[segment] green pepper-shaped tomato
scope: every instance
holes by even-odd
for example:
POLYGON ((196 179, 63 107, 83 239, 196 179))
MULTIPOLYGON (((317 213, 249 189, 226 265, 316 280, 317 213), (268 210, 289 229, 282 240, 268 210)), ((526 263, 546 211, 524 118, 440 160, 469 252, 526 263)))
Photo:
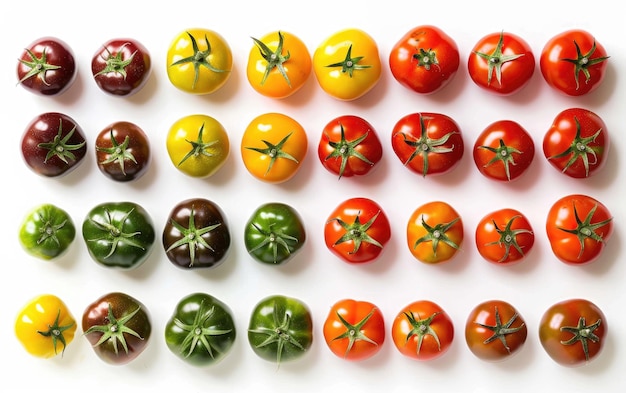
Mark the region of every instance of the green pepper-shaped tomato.
POLYGON ((87 214, 82 227, 82 234, 88 249, 89 253, 94 260, 103 266, 124 269, 132 269, 141 265, 149 256, 155 241, 155 232, 152 219, 146 210, 141 206, 132 202, 107 202, 96 206, 87 214))
POLYGON ((41 259, 48 260, 58 257, 64 254, 74 240, 76 231, 73 221, 66 211, 52 204, 43 204, 31 210, 24 220, 19 231, 19 240, 24 249, 30 254, 41 259))
POLYGON ((253 213, 246 225, 244 232, 244 239, 246 248, 250 255, 257 261, 268 264, 282 264, 291 259, 304 244, 306 239, 305 229, 300 216, 297 211, 290 206, 282 203, 275 202, 262 205, 253 213))
POLYGON ((255 353, 261 358, 279 364, 284 361, 295 360, 305 354, 311 346, 313 338, 311 313, 307 305, 297 299, 280 295, 272 295, 259 302, 253 310, 250 319, 248 331, 248 340, 255 353))
POLYGON ((174 354, 183 360, 195 366, 206 366, 218 362, 229 352, 236 338, 236 329, 230 308, 224 303, 210 295, 203 293, 193 293, 180 300, 165 327, 165 340, 168 347, 174 354))

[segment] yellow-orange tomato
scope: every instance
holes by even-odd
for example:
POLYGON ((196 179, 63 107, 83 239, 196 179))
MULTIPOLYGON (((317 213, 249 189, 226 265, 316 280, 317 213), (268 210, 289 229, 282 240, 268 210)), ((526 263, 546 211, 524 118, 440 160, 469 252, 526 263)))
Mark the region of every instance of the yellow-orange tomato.
POLYGON ((300 90, 311 74, 312 64, 311 56, 304 42, 296 36, 288 32, 278 31, 267 34, 259 39, 253 37, 254 45, 250 51, 247 66, 247 77, 250 84, 256 91, 265 96, 273 98, 285 98, 300 90))
POLYGON ((258 179, 270 183, 280 183, 288 180, 294 176, 300 167, 302 162, 306 156, 308 144, 305 130, 297 121, 286 115, 279 113, 265 113, 252 120, 244 132, 241 143, 241 153, 243 161, 248 171, 258 179))
POLYGON ((76 322, 66 305, 59 297, 49 294, 44 294, 34 298, 26 304, 18 314, 15 325, 15 332, 16 336, 27 352, 36 357, 49 358, 63 353, 68 345, 73 341, 77 327, 76 322))
POLYGON ((417 208, 410 217, 407 227, 407 243, 410 251, 415 258, 424 263, 438 263, 446 261, 450 259, 456 254, 460 247, 464 237, 463 226, 461 218, 455 209, 447 203, 439 201, 434 201, 425 204, 417 208))
POLYGON ((338 99, 347 101, 356 99, 364 95, 372 89, 380 80, 382 68, 377 43, 369 34, 359 29, 349 28, 337 32, 331 35, 318 46, 313 55, 313 69, 320 87, 328 94, 338 99))

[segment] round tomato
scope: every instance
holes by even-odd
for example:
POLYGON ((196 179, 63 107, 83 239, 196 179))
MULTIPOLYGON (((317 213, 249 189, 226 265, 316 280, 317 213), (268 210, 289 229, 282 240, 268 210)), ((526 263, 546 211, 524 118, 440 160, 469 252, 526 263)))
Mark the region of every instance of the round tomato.
POLYGON ((602 252, 613 231, 612 217, 607 207, 597 200, 589 196, 580 194, 572 194, 561 198, 552 205, 547 215, 546 226, 547 235, 554 255, 563 262, 576 265, 589 263, 596 260, 602 252))
POLYGON ((249 53, 247 65, 247 79, 254 90, 265 96, 273 98, 285 98, 293 94, 302 88, 309 77, 312 69, 312 59, 307 47, 301 39, 290 33, 282 31, 268 33, 259 39, 253 38, 254 44, 249 53))
POLYGON ((338 99, 347 101, 356 99, 366 94, 377 84, 381 77, 382 69, 377 43, 370 35, 360 29, 348 28, 337 32, 328 37, 318 46, 313 55, 313 70, 320 86, 327 94, 338 99))
POLYGON ((605 164, 610 144, 605 123, 598 115, 591 111, 579 108, 569 108, 559 113, 555 118, 551 126, 544 136, 543 145, 544 154, 550 164, 563 173, 574 178, 585 178, 599 171, 605 164))
POLYGON ((226 40, 218 33, 212 30, 201 28, 191 28, 179 33, 172 41, 168 49, 166 60, 167 74, 171 83, 180 90, 191 94, 202 95, 215 92, 227 82, 231 74, 233 63, 232 51, 226 40))
POLYGON ((585 299, 569 299, 557 303, 549 307, 542 316, 539 327, 539 336, 541 344, 549 356, 558 363, 565 366, 582 366, 599 355, 603 347, 608 328, 605 315, 597 305, 585 299))
POLYGON ((459 126, 453 119, 445 115, 436 113, 412 113, 401 118, 394 126, 391 137, 392 148, 399 159, 408 169, 423 176, 448 173, 458 165, 464 153, 464 143, 459 126))
POLYGON ((393 77, 403 86, 418 93, 425 94, 435 93, 447 85, 457 73, 460 62, 459 52, 456 42, 442 30, 434 26, 425 25, 416 27, 410 30, 396 42, 390 52, 389 59, 389 64, 393 77))
POLYGON ((379 257, 391 236, 391 230, 389 220, 380 205, 368 198, 357 197, 348 199, 339 204, 327 219, 324 229, 324 237, 326 245, 330 251, 344 261, 351 263, 360 263, 369 262, 379 257))
POLYGON ((399 352, 405 356, 419 360, 429 360, 437 358, 445 354, 451 346, 454 336, 454 327, 451 318, 438 304, 427 300, 418 300, 404 307, 395 317, 391 330, 392 339, 399 352))
POLYGON ((251 175, 262 181, 270 183, 281 183, 290 179, 296 174, 307 154, 308 142, 305 130, 297 121, 286 115, 279 113, 266 113, 258 116, 251 121, 245 130, 241 142, 241 155, 245 166, 251 175))
POLYGON ((473 152, 473 159, 479 171, 486 177, 500 181, 508 181, 515 180, 527 170, 533 161, 535 153, 535 146, 532 137, 523 127, 514 121, 506 120, 501 120, 490 124, 484 129, 475 141, 473 152))
POLYGON ((209 177, 217 172, 225 163, 229 155, 230 144, 227 132, 219 121, 208 115, 195 114, 186 116, 179 119, 170 127, 166 140, 166 147, 172 164, 180 171, 192 177, 203 178, 209 177))
POLYGON ((547 42, 542 50, 540 58, 540 67, 543 77, 549 86, 566 95, 573 96, 581 96, 589 93, 597 89, 604 79, 609 57, 604 47, 587 31, 575 29, 565 31, 553 37, 547 42))
POLYGON ((331 308, 323 326, 323 332, 326 343, 331 351, 340 358, 352 361, 358 361, 370 358, 380 351, 385 340, 385 327, 383 315, 379 308, 371 302, 349 299, 344 299, 335 303, 331 308))
POLYGON ((70 215, 63 209, 52 204, 44 203, 32 209, 24 219, 19 230, 19 240, 25 251, 31 255, 44 260, 51 260, 59 257, 65 254, 74 241, 76 233, 74 222, 70 215))
POLYGON ((361 117, 350 115, 344 115, 331 120, 324 128, 318 146, 318 156, 323 166, 330 172, 336 174, 339 178, 365 175, 370 172, 381 159, 383 151, 381 142, 375 129, 370 123, 361 117))
POLYGON ((520 37, 511 33, 501 32, 487 35, 480 39, 473 48, 468 59, 468 73, 475 84, 491 92, 502 95, 512 95, 528 84, 535 70, 535 58, 531 49, 527 42, 520 37))
POLYGON ((105 92, 117 96, 129 96, 134 94, 140 90, 147 82, 151 73, 151 59, 150 54, 146 47, 135 39, 117 38, 108 41, 93 55, 91 65, 92 73, 95 81, 99 88, 105 92))
POLYGON ((49 96, 61 94, 69 88, 75 80, 77 75, 75 58, 72 49, 63 41, 54 37, 44 37, 34 41, 26 47, 18 59, 17 70, 17 77, 20 85, 29 91, 39 95, 49 96))
POLYGON ((125 182, 138 179, 146 173, 149 167, 151 160, 151 150, 147 135, 140 127, 133 123, 125 121, 121 121, 110 124, 97 135, 95 145, 97 165, 100 171, 109 178, 116 181, 125 182))
POLYGON ((500 300, 489 300, 478 304, 470 313, 465 324, 465 334, 466 342, 471 352, 479 358, 488 361, 501 361, 518 352, 523 346, 527 337, 527 327, 523 318, 511 304, 500 300))
POLYGON ((519 262, 524 259, 533 247, 535 238, 532 227, 527 218, 520 212, 514 209, 506 208, 489 213, 482 218, 476 228, 475 239, 477 248, 482 257, 488 261, 498 264, 511 264, 519 262))
POLYGON ((431 264, 438 263, 450 260, 457 252, 460 248, 464 237, 463 224, 461 218, 455 209, 447 203, 439 201, 434 201, 425 204, 417 208, 412 214, 408 222, 406 233, 407 233, 407 243, 410 251, 415 258, 422 262, 431 264))

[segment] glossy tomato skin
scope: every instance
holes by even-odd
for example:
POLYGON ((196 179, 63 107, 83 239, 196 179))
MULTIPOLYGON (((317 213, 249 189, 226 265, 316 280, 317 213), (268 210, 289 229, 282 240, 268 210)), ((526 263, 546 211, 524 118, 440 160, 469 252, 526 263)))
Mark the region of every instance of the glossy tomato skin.
POLYGON ((519 352, 523 347, 527 338, 527 326, 523 318, 514 306, 507 302, 500 300, 489 300, 476 305, 467 317, 465 328, 465 337, 468 347, 473 354, 480 359, 492 362, 502 361, 519 352))
POLYGON ((535 152, 534 142, 530 134, 519 123, 509 120, 499 120, 488 125, 476 139, 473 150, 473 158, 477 168, 485 177, 495 180, 508 182, 516 179, 526 172, 534 160, 535 152))
POLYGON ((583 96, 597 89, 602 83, 605 77, 609 57, 604 47, 588 31, 577 29, 572 29, 560 33, 551 38, 545 45, 542 50, 539 63, 542 76, 549 86, 568 96, 583 96))
POLYGON ((75 120, 66 114, 55 112, 46 112, 35 117, 27 126, 23 134, 21 142, 21 151, 25 162, 32 171, 44 177, 58 177, 66 175, 76 169, 86 155, 87 149, 87 144, 84 132, 75 120))
POLYGON ((487 34, 477 42, 470 53, 468 61, 468 71, 471 78, 476 85, 493 93, 506 96, 516 93, 528 84, 535 71, 535 57, 528 43, 522 38, 514 34, 506 32, 487 34))
POLYGON ((51 260, 59 257, 65 254, 69 249, 75 239, 76 231, 74 223, 71 217, 64 209, 49 203, 44 203, 33 208, 25 217, 19 230, 19 240, 25 251, 38 258, 45 260, 51 260))
POLYGON ((348 361, 361 361, 371 358, 379 352, 385 342, 385 326, 383 314, 375 304, 367 301, 351 299, 342 299, 332 306, 323 325, 323 333, 327 347, 337 356, 348 361))
POLYGON ((224 37, 215 31, 203 28, 191 28, 179 33, 172 41, 168 49, 166 62, 168 79, 175 87, 184 92, 197 95, 204 95, 214 93, 223 87, 229 79, 232 72, 233 62, 232 50, 224 37))
POLYGON ((546 353, 556 362, 564 366, 573 367, 582 366, 594 359, 600 354, 605 344, 605 340, 608 329, 607 321, 603 312, 597 305, 586 299, 575 298, 561 301, 550 306, 544 313, 539 324, 539 339, 546 353))
POLYGON ((222 124, 216 119, 210 116, 202 114, 195 114, 182 117, 173 123, 168 132, 166 139, 166 148, 172 164, 182 173, 195 178, 207 178, 218 172, 224 165, 230 153, 230 143, 228 135, 222 124))
POLYGON ((440 358, 448 351, 454 339, 454 327, 450 316, 437 303, 427 300, 419 300, 406 305, 394 318, 391 330, 392 339, 396 347, 401 354, 409 358, 421 361, 426 361, 440 358))
POLYGON ((183 269, 206 268, 213 268, 222 264, 226 259, 230 250, 231 240, 230 228, 222 209, 213 201, 203 198, 191 198, 179 202, 171 211, 163 230, 162 241, 165 252, 168 258, 175 266, 183 269))
POLYGON ((152 326, 149 312, 145 305, 137 299, 125 293, 119 292, 111 292, 100 297, 88 305, 85 309, 82 316, 82 328, 84 336, 91 345, 96 355, 106 363, 114 365, 124 365, 135 359, 147 348, 152 331, 152 326))
POLYGON ((144 45, 135 39, 127 38, 115 38, 108 41, 99 48, 92 57, 91 68, 93 77, 98 87, 104 92, 114 96, 130 96, 136 93, 145 86, 149 79, 151 72, 151 58, 150 53, 144 45))
POLYGON ((324 128, 318 146, 318 157, 323 166, 330 172, 338 175, 339 180, 343 177, 362 176, 370 173, 381 159, 383 154, 383 148, 375 128, 366 120, 361 117, 352 115, 342 115, 328 122, 324 128))
POLYGON ((606 125, 601 117, 589 110, 581 108, 569 108, 560 112, 554 119, 543 140, 543 148, 544 156, 553 167, 572 178, 586 178, 599 172, 605 165, 610 145, 610 141, 606 125))
POLYGON ((509 208, 504 208, 489 213, 480 220, 476 228, 475 237, 476 246, 481 256, 489 262, 500 265, 509 265, 519 263, 526 257, 533 247, 535 240, 535 235, 532 227, 526 216, 518 210, 509 208))
POLYGON ((394 152, 403 165, 411 171, 424 177, 428 175, 438 175, 447 173, 457 167, 464 153, 464 143, 460 128, 455 120, 444 114, 423 112, 406 115, 396 122, 392 131, 391 142, 394 152))
POLYGON ((380 205, 371 199, 360 197, 346 199, 340 203, 329 216, 324 226, 324 237, 327 248, 335 255, 345 262, 358 264, 373 261, 380 256, 391 237, 391 226, 387 216, 380 205))
POLYGON ((403 86, 415 92, 422 94, 431 94, 441 90, 452 81, 458 70, 460 62, 458 47, 455 40, 438 27, 429 25, 421 25, 410 30, 396 42, 390 52, 389 59, 389 64, 393 77, 403 86))
POLYGON ((309 51, 304 42, 294 34, 283 31, 271 32, 260 38, 253 38, 254 44, 249 53, 246 71, 247 78, 251 87, 260 94, 272 98, 281 99, 291 96, 302 88, 309 78, 312 71, 312 59, 309 51))
POLYGON ((381 62, 377 43, 370 35, 361 29, 348 28, 336 32, 325 39, 315 50, 312 61, 315 75, 319 85, 327 94, 339 100, 350 101, 360 98, 374 88, 379 82, 382 72, 381 62))
POLYGON ((43 294, 35 297, 25 304, 19 312, 16 319, 14 327, 15 335, 26 351, 33 356, 47 359, 64 353, 67 347, 74 339, 77 327, 74 317, 62 299, 52 294, 43 294))
POLYGON ((37 95, 50 96, 59 95, 66 91, 74 83, 77 74, 74 54, 71 48, 67 43, 60 39, 55 37, 42 37, 29 44, 24 50, 18 59, 17 68, 17 77, 19 84, 27 90, 37 95))
POLYGON ((97 165, 102 174, 111 179, 120 182, 126 182, 136 180, 143 176, 147 171, 151 163, 152 158, 150 144, 146 133, 136 124, 126 121, 117 121, 107 126, 97 135, 95 143, 95 149, 97 165))
POLYGON ((419 206, 411 215, 408 221, 406 232, 407 245, 412 255, 419 261, 430 264, 435 264, 451 260, 460 249, 464 238, 463 222, 457 211, 448 203, 441 201, 432 201, 419 206))
POLYGON ((307 155, 308 143, 308 138, 305 130, 300 123, 291 117, 281 113, 269 112, 257 116, 247 125, 241 140, 240 150, 243 163, 250 174, 257 179, 264 182, 275 184, 286 182, 296 175, 307 155))
POLYGON ((613 232, 613 219, 610 212, 606 206, 594 198, 583 194, 571 194, 561 198, 552 205, 548 213, 546 223, 546 229, 551 248, 555 256, 564 263, 578 265, 590 263, 599 258, 613 232))

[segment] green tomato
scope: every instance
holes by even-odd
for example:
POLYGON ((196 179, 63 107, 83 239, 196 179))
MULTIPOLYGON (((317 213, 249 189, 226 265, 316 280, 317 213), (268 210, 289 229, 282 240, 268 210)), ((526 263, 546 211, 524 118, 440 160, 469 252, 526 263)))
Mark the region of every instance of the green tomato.
POLYGON ((244 232, 244 239, 246 248, 249 254, 256 260, 263 263, 276 265, 284 263, 291 259, 304 244, 306 239, 305 229, 298 212, 288 205, 281 203, 268 203, 259 207, 252 215, 246 225, 244 232))
POLYGON ((50 260, 64 254, 68 249, 75 237, 76 232, 74 224, 71 218, 66 211, 52 204, 43 204, 31 210, 24 220, 19 231, 19 240, 24 249, 31 255, 46 260, 50 260))
POLYGON ((153 222, 147 211, 141 206, 132 202, 108 202, 97 205, 87 214, 82 227, 82 234, 90 255, 95 261, 104 266, 123 269, 132 269, 141 265, 149 257, 155 241, 155 232, 153 222))
POLYGON ((180 300, 165 327, 165 341, 171 352, 183 360, 195 366, 207 366, 215 363, 222 359, 230 350, 236 338, 236 330, 231 311, 227 305, 219 300, 205 293, 193 293, 180 300))
POLYGON ((297 299, 280 295, 273 295, 262 300, 254 308, 250 318, 248 333, 249 343, 255 353, 263 359, 279 364, 284 361, 294 360, 304 355, 312 345, 313 336, 312 331, 312 320, 310 311, 307 305, 297 299))

